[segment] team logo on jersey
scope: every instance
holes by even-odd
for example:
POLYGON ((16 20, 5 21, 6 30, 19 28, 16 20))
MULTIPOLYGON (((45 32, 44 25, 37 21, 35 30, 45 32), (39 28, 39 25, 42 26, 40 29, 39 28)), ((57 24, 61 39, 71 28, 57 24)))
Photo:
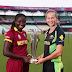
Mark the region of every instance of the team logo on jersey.
POLYGON ((59 38, 62 40, 63 40, 63 36, 62 34, 59 38))
POLYGON ((52 34, 49 38, 49 39, 53 39, 54 37, 52 34))
POLYGON ((25 33, 24 35, 23 33, 24 37, 26 37, 25 33))
POLYGON ((21 37, 18 33, 18 38, 21 39, 21 37))

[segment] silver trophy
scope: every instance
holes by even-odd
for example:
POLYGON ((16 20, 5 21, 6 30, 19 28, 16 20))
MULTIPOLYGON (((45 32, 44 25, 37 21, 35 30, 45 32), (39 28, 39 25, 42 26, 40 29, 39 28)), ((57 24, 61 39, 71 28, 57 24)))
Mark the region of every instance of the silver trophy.
POLYGON ((32 57, 30 61, 30 63, 34 63, 38 60, 34 58, 36 57, 36 55, 37 43, 37 33, 38 32, 34 31, 31 37, 32 42, 31 46, 32 44, 31 48, 32 46, 31 51, 32 57))

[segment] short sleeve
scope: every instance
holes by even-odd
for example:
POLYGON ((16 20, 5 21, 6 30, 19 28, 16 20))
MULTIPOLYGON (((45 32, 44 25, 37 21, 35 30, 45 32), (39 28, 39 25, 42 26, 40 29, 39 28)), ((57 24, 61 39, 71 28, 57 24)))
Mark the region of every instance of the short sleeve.
POLYGON ((14 37, 13 32, 9 31, 8 31, 5 36, 5 37, 4 41, 8 41, 12 43, 14 39, 14 37))
POLYGON ((56 34, 59 34, 57 36, 56 45, 61 44, 64 46, 64 43, 65 35, 63 31, 60 31, 56 34))

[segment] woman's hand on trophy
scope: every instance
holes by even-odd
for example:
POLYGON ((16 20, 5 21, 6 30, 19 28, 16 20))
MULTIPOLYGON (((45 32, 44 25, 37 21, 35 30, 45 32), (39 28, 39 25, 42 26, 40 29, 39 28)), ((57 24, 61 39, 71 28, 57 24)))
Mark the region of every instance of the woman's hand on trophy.
POLYGON ((30 62, 32 58, 32 57, 29 53, 27 56, 29 60, 29 63, 32 63, 30 62))
POLYGON ((29 58, 26 56, 22 56, 22 60, 26 63, 29 63, 29 58))
POLYGON ((36 58, 38 60, 42 57, 40 56, 36 58))
POLYGON ((38 61, 35 62, 35 64, 40 64, 44 62, 44 58, 38 58, 38 61))
POLYGON ((29 61, 32 57, 29 53, 27 56, 29 59, 29 61))

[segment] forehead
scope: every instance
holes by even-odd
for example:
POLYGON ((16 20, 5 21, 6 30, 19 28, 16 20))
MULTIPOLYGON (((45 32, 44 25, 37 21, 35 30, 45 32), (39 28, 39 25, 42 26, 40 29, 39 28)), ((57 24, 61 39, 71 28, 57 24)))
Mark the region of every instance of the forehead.
POLYGON ((27 19, 23 16, 19 16, 19 18, 18 16, 16 20, 25 20, 27 19))
POLYGON ((46 14, 46 17, 56 16, 57 15, 53 12, 50 12, 46 14))

